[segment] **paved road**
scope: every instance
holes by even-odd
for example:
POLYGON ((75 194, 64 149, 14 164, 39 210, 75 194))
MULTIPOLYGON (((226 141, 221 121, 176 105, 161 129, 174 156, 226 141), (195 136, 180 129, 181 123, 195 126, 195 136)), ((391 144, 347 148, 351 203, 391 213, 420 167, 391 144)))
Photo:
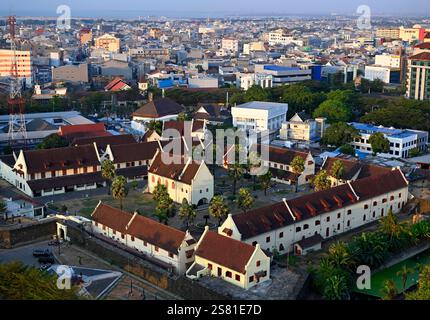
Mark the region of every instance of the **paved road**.
POLYGON ((40 267, 41 265, 37 260, 32 254, 34 249, 44 249, 48 248, 52 250, 54 248, 47 245, 49 241, 40 242, 31 244, 11 249, 0 249, 0 263, 6 263, 14 261, 20 261, 27 265, 31 266, 40 267))

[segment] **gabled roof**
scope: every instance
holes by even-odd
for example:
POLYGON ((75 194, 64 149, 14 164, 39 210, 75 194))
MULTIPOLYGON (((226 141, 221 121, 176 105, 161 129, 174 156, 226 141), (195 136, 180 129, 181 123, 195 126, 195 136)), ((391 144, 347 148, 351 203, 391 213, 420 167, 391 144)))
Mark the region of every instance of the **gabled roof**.
POLYGON ((430 52, 421 52, 421 53, 414 55, 408 58, 411 60, 428 61, 430 61, 430 52))
POLYGON ((60 148, 41 150, 34 150, 24 151, 24 156, 27 167, 28 173, 35 173, 56 170, 70 169, 87 166, 85 167, 100 165, 99 160, 94 145, 83 145, 81 146, 75 146, 60 148))
POLYGON ((246 266, 251 258, 256 248, 253 246, 243 242, 236 240, 232 238, 223 236, 217 233, 211 231, 207 231, 200 240, 195 255, 203 258, 240 273, 244 274, 246 270, 246 266))
POLYGON ((366 177, 379 175, 391 171, 390 168, 383 167, 371 164, 363 163, 359 161, 355 160, 350 160, 339 158, 328 157, 323 164, 322 169, 327 171, 328 174, 331 174, 332 167, 335 162, 339 159, 343 164, 345 169, 344 173, 340 179, 345 180, 350 180, 359 173, 356 179, 361 179, 366 177))
POLYGON ((137 142, 131 134, 125 134, 123 135, 98 136, 94 137, 86 137, 76 138, 72 141, 72 145, 84 145, 89 144, 96 143, 98 148, 101 149, 105 149, 107 145, 110 145, 129 144, 137 142))
POLYGON ((59 131, 59 135, 61 136, 65 136, 71 134, 87 132, 104 132, 106 131, 105 127, 103 123, 99 122, 99 123, 90 124, 70 125, 64 126, 60 126, 59 131))
POLYGON ((203 108, 206 112, 207 113, 201 112, 196 112, 194 116, 197 119, 206 119, 215 121, 216 120, 223 120, 231 117, 231 113, 227 110, 226 110, 224 105, 204 104, 199 104, 198 107, 197 111, 201 108, 203 108))
POLYGON ((159 152, 154 159, 148 171, 150 173, 190 185, 191 185, 192 181, 197 173, 200 167, 200 163, 193 161, 188 162, 186 158, 182 156, 174 155, 170 154, 172 164, 165 164, 163 160, 163 155, 166 156, 166 152, 159 152))
POLYGON ((396 169, 377 176, 372 176, 355 181, 325 190, 302 196, 289 200, 271 205, 246 212, 233 215, 232 218, 243 239, 247 239, 277 229, 281 228, 299 221, 304 221, 315 216, 351 205, 351 204, 384 194, 402 189, 408 185, 400 169, 396 169))
POLYGON ((113 154, 113 163, 121 163, 135 161, 140 161, 151 160, 154 156, 159 148, 159 144, 156 140, 151 142, 147 142, 126 144, 121 144, 111 145, 110 147, 113 154))
POLYGON ((201 132, 203 131, 204 125, 204 121, 202 120, 182 121, 178 121, 172 120, 170 121, 164 122, 163 128, 163 132, 162 137, 164 134, 165 130, 172 129, 176 130, 178 131, 180 136, 184 136, 185 134, 186 129, 188 133, 201 132))
POLYGON ((181 245, 185 238, 186 234, 185 232, 179 230, 163 224, 149 218, 140 215, 136 215, 129 226, 127 230, 127 234, 161 248, 171 253, 176 254, 178 253, 178 249, 181 245))
POLYGON ((416 47, 413 48, 422 49, 426 49, 430 50, 430 42, 423 42, 425 43, 421 43, 414 46, 416 47))
POLYGON ((129 223, 133 216, 133 215, 127 212, 118 209, 108 205, 100 202, 97 206, 93 212, 91 217, 93 221, 101 224, 121 233, 125 233, 127 224, 129 223))
POLYGON ((157 118, 162 117, 168 115, 175 115, 180 113, 184 111, 184 107, 180 105, 172 100, 168 98, 162 98, 149 102, 134 112, 133 116, 143 117, 150 118, 157 118))
POLYGON ((124 89, 125 88, 130 87, 122 78, 118 77, 115 78, 103 88, 107 91, 119 91, 124 89))
MULTIPOLYGON (((279 147, 269 146, 269 161, 272 162, 279 163, 287 165, 289 165, 296 156, 298 156, 304 159, 305 161, 309 154, 310 153, 304 152, 303 152, 291 149, 283 148, 279 147)), ((257 149, 260 150, 260 144, 257 149)))

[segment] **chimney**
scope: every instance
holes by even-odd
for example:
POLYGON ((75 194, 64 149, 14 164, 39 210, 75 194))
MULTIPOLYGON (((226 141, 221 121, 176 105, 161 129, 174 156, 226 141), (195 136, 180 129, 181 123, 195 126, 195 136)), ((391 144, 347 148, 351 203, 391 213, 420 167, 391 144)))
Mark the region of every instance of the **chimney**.
POLYGON ((148 92, 148 102, 152 102, 153 100, 153 93, 152 92, 148 92))

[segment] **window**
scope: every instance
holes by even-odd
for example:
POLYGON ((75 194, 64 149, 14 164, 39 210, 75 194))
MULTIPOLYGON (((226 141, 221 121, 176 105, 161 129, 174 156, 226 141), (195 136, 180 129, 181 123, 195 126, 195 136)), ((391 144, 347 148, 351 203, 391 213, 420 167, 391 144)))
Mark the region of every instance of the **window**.
POLYGON ((381 216, 384 216, 384 208, 382 208, 381 211, 381 216))
POLYGON ((154 249, 156 252, 159 252, 159 249, 156 245, 154 249))
POLYGON ((373 211, 372 216, 374 219, 376 215, 375 211, 373 211))
POLYGON ((351 210, 348 210, 347 213, 347 215, 350 215, 351 214, 351 210))
POLYGON ((175 182, 172 182, 171 186, 173 190, 175 187, 175 182))
POLYGON ((399 193, 398 197, 401 198, 401 193, 399 193))
POLYGON ((270 242, 270 236, 269 236, 267 237, 266 238, 266 243, 270 242))
POLYGON ((283 232, 280 232, 279 237, 279 238, 283 238, 283 234, 284 236, 283 232))
POLYGON ((208 269, 212 270, 213 266, 211 263, 208 263, 208 269))
POLYGON ((368 205, 366 203, 364 206, 364 209, 368 209, 368 205))
POLYGON ((121 234, 121 238, 124 239, 125 237, 125 235, 123 234, 121 234))
POLYGON ((366 219, 366 215, 363 215, 363 221, 367 220, 366 219))
POLYGON ((337 216, 338 219, 341 218, 341 213, 338 213, 337 216))
POLYGON ((390 201, 393 201, 394 200, 394 196, 390 196, 390 201))
POLYGON ((304 230, 307 230, 309 227, 308 223, 307 225, 306 223, 303 227, 304 230))
POLYGON ((173 253, 169 253, 169 257, 172 258, 174 257, 173 253))
POLYGON ((250 283, 254 281, 254 277, 252 275, 251 277, 250 275, 249 280, 250 283))
POLYGON ((296 232, 300 232, 301 231, 301 227, 296 227, 296 232))
POLYGON ((155 176, 152 176, 152 179, 151 179, 154 184, 155 182, 155 176))
POLYGON ((235 280, 240 282, 241 278, 240 275, 236 274, 235 276, 235 280))
POLYGON ((256 263, 256 267, 260 267, 261 263, 261 262, 259 259, 256 263))
POLYGON ((373 204, 373 206, 376 206, 377 205, 377 201, 374 201, 373 204))
POLYGON ((255 241, 252 243, 252 247, 253 245, 254 247, 257 245, 257 241, 255 241))
POLYGON ((131 236, 131 241, 134 242, 135 240, 134 236, 131 236))
POLYGON ((350 220, 348 220, 347 223, 347 227, 350 227, 350 220))
POLYGON ((320 225, 320 220, 316 220, 315 222, 315 226, 320 225))
POLYGON ((102 229, 105 230, 106 230, 106 226, 103 225, 102 229))
POLYGON ((326 222, 330 222, 330 218, 329 215, 326 219, 326 222))
POLYGON ((384 197, 382 200, 382 203, 386 203, 387 201, 386 197, 385 199, 384 197))
POLYGON ((145 240, 144 242, 144 246, 147 246, 147 242, 145 240))
POLYGON ((116 235, 116 231, 114 229, 113 231, 113 235, 116 235))
POLYGON ((232 272, 230 271, 226 271, 226 275, 225 273, 226 277, 231 278, 232 278, 232 272))

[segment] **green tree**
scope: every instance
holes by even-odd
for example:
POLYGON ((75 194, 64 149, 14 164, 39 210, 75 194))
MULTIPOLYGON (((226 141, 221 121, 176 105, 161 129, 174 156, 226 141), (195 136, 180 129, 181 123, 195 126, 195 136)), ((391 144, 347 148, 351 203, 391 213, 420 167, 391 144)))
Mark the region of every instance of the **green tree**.
POLYGON ((419 149, 415 147, 415 148, 410 149, 409 152, 409 157, 416 157, 420 155, 420 151, 419 149))
POLYGON ((352 115, 351 109, 346 106, 343 102, 336 100, 327 100, 322 103, 319 106, 314 112, 313 115, 315 118, 319 117, 323 117, 327 118, 328 123, 346 122, 351 119, 352 115))
POLYGON ((45 139, 35 147, 38 149, 47 149, 60 148, 68 146, 68 144, 66 140, 62 137, 55 133, 54 133, 45 138, 45 139))
POLYGON ((315 188, 315 191, 319 191, 328 189, 331 187, 331 183, 329 179, 329 177, 326 171, 327 170, 320 170, 316 175, 313 180, 313 184, 315 188))
POLYGON ((27 266, 20 262, 13 262, 11 263, 0 264, 0 298, 4 300, 75 300, 79 299, 77 292, 78 288, 73 286, 72 286, 71 290, 60 290, 57 286, 57 277, 33 267, 27 266))
POLYGON ((412 268, 408 268, 406 265, 402 265, 404 266, 395 274, 398 276, 402 278, 402 287, 404 292, 407 288, 406 288, 408 277, 414 273, 414 271, 412 268))
POLYGON ((182 219, 186 222, 187 230, 189 226, 189 224, 193 222, 197 215, 195 210, 193 206, 188 203, 187 199, 184 198, 182 202, 181 206, 179 210, 179 217, 182 219))
POLYGON ((218 219, 219 223, 218 222, 219 227, 221 225, 221 221, 226 218, 229 212, 229 209, 223 197, 219 195, 218 196, 214 196, 210 202, 209 210, 209 214, 213 217, 217 219, 218 219))
POLYGON ((383 299, 386 300, 393 300, 398 294, 398 292, 395 284, 393 280, 389 279, 384 281, 383 287, 381 290, 383 294, 383 299))
POLYGON ((379 132, 375 132, 369 137, 369 141, 371 145, 373 154, 375 155, 378 153, 388 153, 390 149, 390 144, 389 140, 385 137, 383 133, 379 132))
POLYGON ((330 170, 330 175, 338 181, 339 180, 342 178, 345 172, 345 167, 343 162, 339 159, 338 159, 336 160, 335 160, 330 170))
POLYGON ((160 223, 163 222, 167 225, 168 221, 168 219, 172 214, 175 210, 175 207, 173 201, 168 194, 163 194, 159 200, 155 209, 154 217, 155 215, 158 219, 160 223))
POLYGON ((0 214, 3 215, 4 220, 7 220, 8 218, 8 211, 6 203, 3 199, 0 199, 0 214))
POLYGON ((153 198, 154 200, 158 202, 159 201, 164 197, 169 196, 169 194, 166 186, 162 184, 158 183, 157 184, 152 192, 153 198))
POLYGON ((352 145, 348 144, 345 144, 339 147, 339 151, 344 154, 350 155, 354 156, 355 154, 355 150, 352 145))
POLYGON ((236 192, 237 182, 241 180, 245 171, 243 165, 239 164, 235 162, 234 164, 230 165, 229 164, 229 169, 228 173, 229 177, 233 180, 233 195, 236 195, 236 192))
POLYGON ((254 198, 252 194, 249 189, 245 188, 241 188, 240 190, 239 188, 238 203, 238 208, 242 209, 244 212, 248 212, 246 211, 251 208, 254 203, 254 198))
POLYGON ((123 205, 123 200, 127 197, 128 193, 127 181, 125 177, 123 176, 116 176, 113 181, 112 184, 111 189, 112 195, 114 199, 119 200, 120 204, 120 208, 122 211, 123 205))
POLYGON ((367 265, 371 267, 377 267, 381 265, 389 255, 388 249, 389 245, 387 239, 383 233, 377 232, 365 232, 360 235, 353 238, 349 245, 350 252, 352 253, 358 263, 367 265))
MULTIPOLYGON (((298 175, 302 174, 305 168, 305 160, 304 158, 299 156, 295 156, 290 164, 291 169, 292 167, 292 172, 298 175)), ((298 188, 298 177, 295 182, 295 192, 297 192, 298 188)))
POLYGON ((334 267, 341 268, 350 269, 354 264, 354 259, 350 252, 348 247, 344 242, 338 241, 338 242, 331 244, 328 250, 328 259, 333 263, 334 267))
POLYGON ((272 181, 272 173, 269 171, 267 171, 267 173, 259 176, 259 180, 261 187, 264 191, 264 195, 267 196, 267 190, 271 187, 272 181))
POLYGON ((257 101, 269 101, 270 99, 270 95, 267 90, 263 89, 260 85, 254 85, 248 89, 245 93, 244 97, 246 102, 257 101))
POLYGON ((334 275, 334 276, 327 278, 325 283, 323 295, 324 299, 329 300, 343 300, 349 297, 349 293, 347 281, 344 277, 338 275, 334 275))
POLYGON ((430 265, 426 265, 422 267, 419 275, 418 286, 417 290, 414 291, 409 293, 406 293, 406 300, 430 300, 430 265))
POLYGON ((353 127, 343 122, 333 124, 325 130, 324 135, 321 141, 326 145, 342 146, 351 142, 358 136, 358 131, 353 127))
POLYGON ((153 120, 147 124, 147 129, 153 131, 157 132, 160 136, 162 133, 162 131, 163 125, 161 121, 157 121, 153 120))
POLYGON ((184 112, 181 112, 178 114, 177 121, 189 121, 190 119, 190 118, 188 114, 184 112))
POLYGON ((105 160, 102 161, 101 166, 101 174, 104 179, 105 179, 108 186, 108 194, 110 193, 110 189, 112 182, 116 175, 114 163, 110 160, 105 159, 105 160))

